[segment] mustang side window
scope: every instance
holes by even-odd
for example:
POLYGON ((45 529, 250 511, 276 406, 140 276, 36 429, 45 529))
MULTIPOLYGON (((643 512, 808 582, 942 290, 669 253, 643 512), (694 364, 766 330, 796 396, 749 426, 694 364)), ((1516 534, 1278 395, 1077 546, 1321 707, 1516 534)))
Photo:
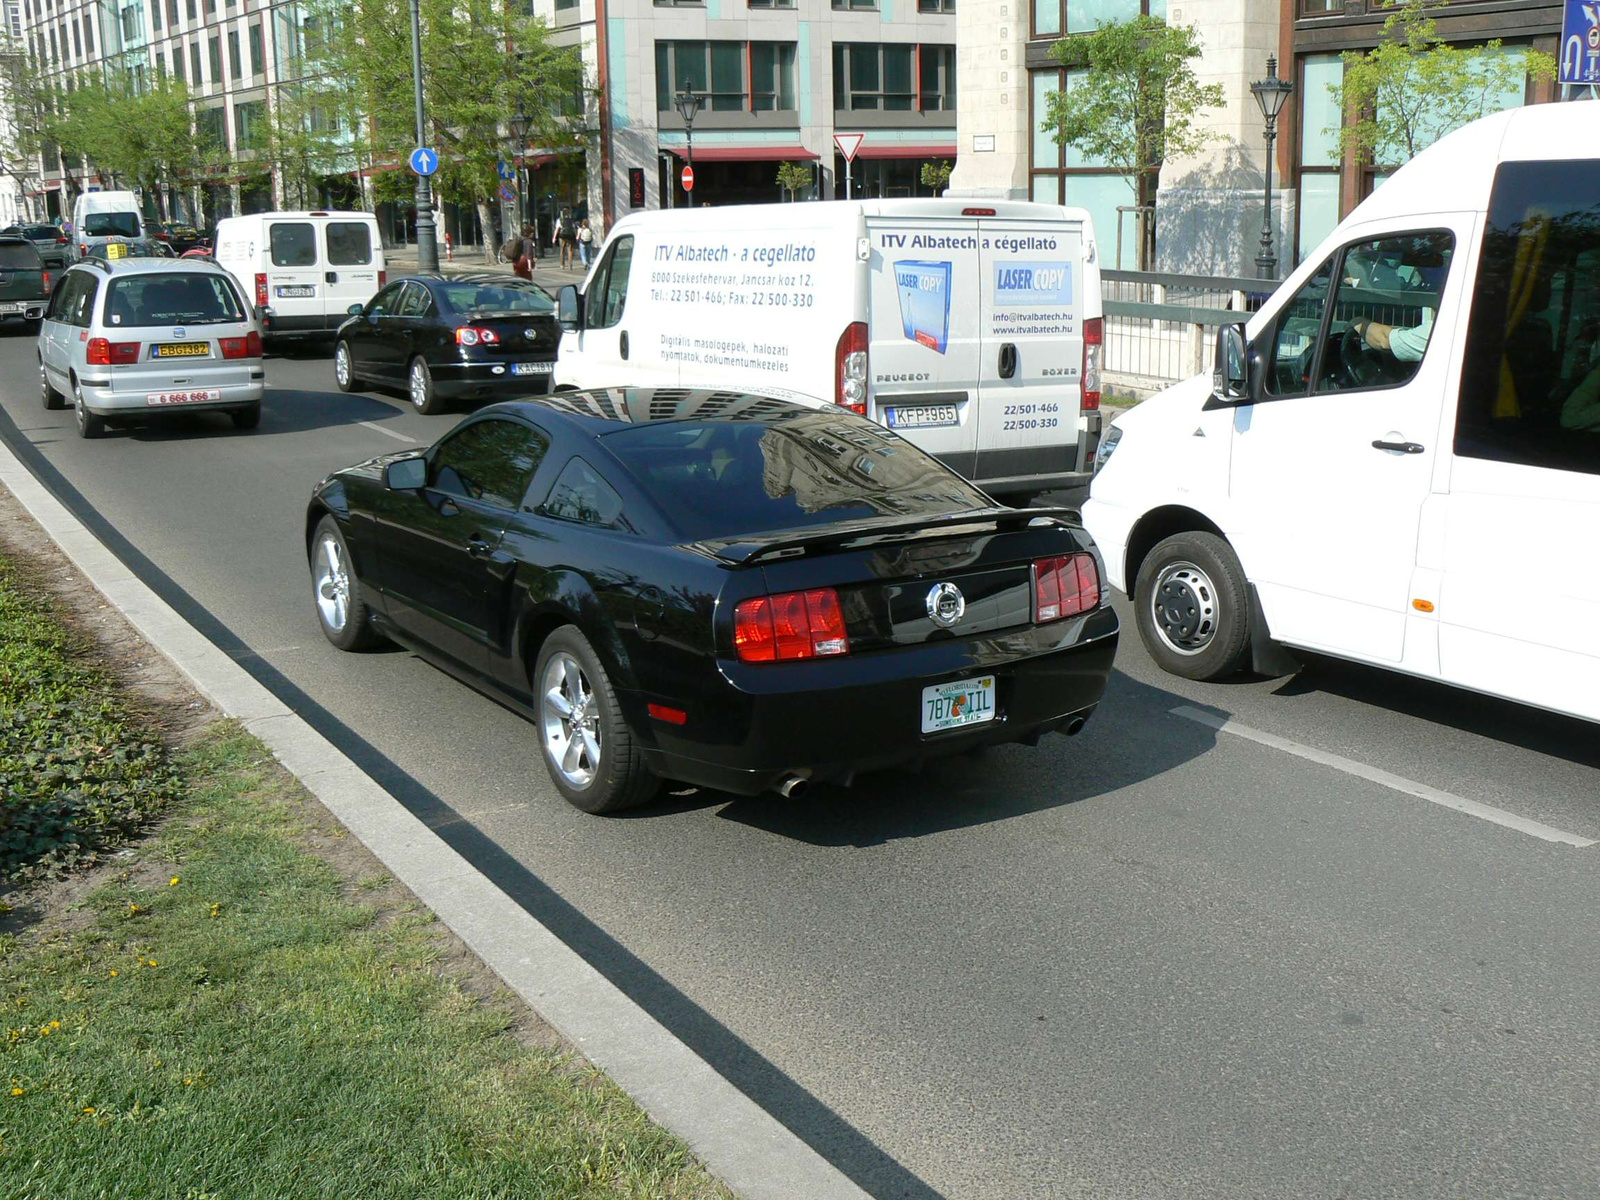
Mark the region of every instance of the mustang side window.
POLYGON ((518 422, 493 418, 475 422, 448 437, 440 446, 433 459, 431 488, 444 494, 506 509, 516 509, 548 447, 547 439, 539 431, 518 422))
POLYGON ((622 506, 621 499, 588 463, 576 456, 564 467, 542 508, 545 515, 564 520, 607 527, 618 527, 622 506))
POLYGON ((1374 390, 1405 385, 1416 375, 1429 343, 1453 252, 1454 236, 1446 231, 1435 231, 1387 237, 1346 247, 1341 265, 1332 312, 1318 370, 1318 391, 1374 390))

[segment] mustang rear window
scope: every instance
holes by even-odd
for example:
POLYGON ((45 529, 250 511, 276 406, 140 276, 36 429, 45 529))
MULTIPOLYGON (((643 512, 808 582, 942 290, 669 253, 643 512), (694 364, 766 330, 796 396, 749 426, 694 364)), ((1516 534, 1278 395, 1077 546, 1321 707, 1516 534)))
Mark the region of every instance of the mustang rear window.
POLYGON ((105 311, 108 324, 124 328, 157 325, 182 324, 212 324, 244 321, 245 316, 237 297, 225 279, 218 275, 206 274, 153 273, 115 279, 110 283, 105 311))
POLYGON ((963 509, 991 506, 984 495, 927 454, 891 433, 857 419, 811 410, 772 420, 732 420, 713 422, 668 422, 632 426, 604 436, 603 441, 688 540, 772 532, 880 516, 939 516, 963 509))

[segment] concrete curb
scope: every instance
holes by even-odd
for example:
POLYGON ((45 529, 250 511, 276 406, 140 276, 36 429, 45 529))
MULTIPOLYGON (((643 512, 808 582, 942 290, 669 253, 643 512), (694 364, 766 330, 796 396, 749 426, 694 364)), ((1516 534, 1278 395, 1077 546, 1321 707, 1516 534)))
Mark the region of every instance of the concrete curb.
POLYGON ((0 443, 0 479, 94 586, 223 713, 240 720, 323 805, 526 1002, 639 1103, 654 1120, 684 1140, 710 1171, 747 1200, 867 1200, 867 1193, 738 1089, 475 869, 349 759, 173 610, 123 564, 0 443))

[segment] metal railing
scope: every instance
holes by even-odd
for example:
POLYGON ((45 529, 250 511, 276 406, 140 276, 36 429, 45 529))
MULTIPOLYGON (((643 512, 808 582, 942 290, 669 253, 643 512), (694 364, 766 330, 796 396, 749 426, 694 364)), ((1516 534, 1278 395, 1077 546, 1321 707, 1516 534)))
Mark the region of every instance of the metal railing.
POLYGON ((1110 391, 1141 397, 1210 369, 1216 327, 1247 319, 1278 286, 1278 281, 1233 277, 1208 277, 1148 272, 1104 270, 1101 275, 1105 322, 1104 377, 1110 391))

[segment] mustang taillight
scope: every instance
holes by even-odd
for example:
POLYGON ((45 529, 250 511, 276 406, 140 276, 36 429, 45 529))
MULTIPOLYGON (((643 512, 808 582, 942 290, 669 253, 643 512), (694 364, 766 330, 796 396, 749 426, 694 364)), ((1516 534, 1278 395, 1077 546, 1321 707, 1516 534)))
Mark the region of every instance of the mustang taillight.
POLYGON ((1091 318, 1084 322, 1082 369, 1080 377, 1081 387, 1081 410, 1086 411, 1099 410, 1101 400, 1101 380, 1103 356, 1104 318, 1091 318))
POLYGON ((269 304, 268 277, 266 273, 256 273, 254 277, 255 285, 256 304, 261 307, 265 307, 269 304))
POLYGON ((459 345, 470 346, 479 344, 490 345, 497 344, 500 339, 495 330, 488 328, 481 328, 470 326, 464 326, 456 328, 455 333, 456 340, 459 345))
POLYGON ((141 346, 140 342, 123 342, 113 343, 104 338, 91 338, 87 344, 86 351, 86 362, 91 365, 123 365, 137 362, 141 346))
POLYGON ((868 367, 868 325, 862 321, 846 326, 836 345, 836 364, 835 403, 859 414, 866 415, 868 367))
POLYGON ((1093 555, 1086 553, 1035 560, 1033 565, 1036 621, 1042 624, 1091 611, 1100 604, 1101 592, 1098 570, 1093 555))
POLYGON ((243 337, 230 337, 219 339, 223 358, 229 359, 262 357, 262 341, 259 333, 253 330, 243 337))
POLYGON ((837 594, 831 587, 759 597, 741 602, 735 608, 735 643, 739 660, 747 662, 773 662, 849 654, 849 641, 837 594))

